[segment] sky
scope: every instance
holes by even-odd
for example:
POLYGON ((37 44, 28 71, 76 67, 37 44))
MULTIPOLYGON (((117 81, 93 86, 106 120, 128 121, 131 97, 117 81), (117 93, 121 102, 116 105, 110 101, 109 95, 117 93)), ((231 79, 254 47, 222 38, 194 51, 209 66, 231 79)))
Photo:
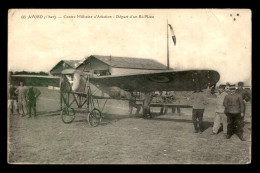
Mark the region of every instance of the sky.
POLYGON ((132 9, 61 9, 57 10, 51 9, 11 9, 8 13, 8 70, 17 71, 43 71, 48 72, 61 60, 80 60, 90 55, 106 55, 126 57, 147 58, 156 60, 167 66, 167 22, 173 26, 177 44, 174 46, 169 31, 169 47, 170 67, 177 70, 200 69, 206 69, 215 70, 220 73, 220 79, 219 83, 235 83, 239 81, 251 82, 251 15, 251 11, 246 9, 132 9))

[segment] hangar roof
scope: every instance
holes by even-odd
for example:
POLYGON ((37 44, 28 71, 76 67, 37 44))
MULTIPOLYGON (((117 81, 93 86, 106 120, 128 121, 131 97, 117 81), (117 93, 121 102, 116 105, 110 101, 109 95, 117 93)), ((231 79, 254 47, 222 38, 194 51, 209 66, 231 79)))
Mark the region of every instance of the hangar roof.
POLYGON ((75 68, 80 64, 77 64, 81 61, 79 60, 63 60, 64 62, 73 68, 75 68))
MULTIPOLYGON (((79 65, 80 61, 81 60, 62 60, 58 62, 50 71, 50 72, 54 72, 55 70, 56 69, 64 64, 68 65, 67 66, 66 68, 73 68, 74 69, 79 65)), ((60 72, 60 70, 57 71, 60 72)))
MULTIPOLYGON (((137 69, 148 69, 161 70, 165 70, 167 67, 157 61, 150 59, 139 58, 127 57, 108 56, 97 55, 92 55, 90 56, 85 58, 82 62, 83 62, 91 58, 95 58, 103 62, 112 67, 122 68, 137 69)), ((82 64, 80 63, 76 68, 82 64)))

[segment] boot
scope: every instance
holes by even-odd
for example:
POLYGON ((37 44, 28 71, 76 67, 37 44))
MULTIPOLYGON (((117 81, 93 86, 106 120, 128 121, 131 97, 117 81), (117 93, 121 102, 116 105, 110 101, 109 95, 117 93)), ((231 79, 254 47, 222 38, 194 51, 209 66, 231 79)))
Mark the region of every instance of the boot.
POLYGON ((143 117, 146 118, 147 116, 147 109, 143 109, 143 117))
POLYGON ((243 136, 244 135, 240 135, 238 136, 241 141, 246 141, 243 136))
POLYGON ((198 133, 200 131, 198 129, 194 129, 193 133, 198 133))
POLYGON ((226 137, 226 139, 230 139, 231 137, 231 135, 227 134, 226 137))

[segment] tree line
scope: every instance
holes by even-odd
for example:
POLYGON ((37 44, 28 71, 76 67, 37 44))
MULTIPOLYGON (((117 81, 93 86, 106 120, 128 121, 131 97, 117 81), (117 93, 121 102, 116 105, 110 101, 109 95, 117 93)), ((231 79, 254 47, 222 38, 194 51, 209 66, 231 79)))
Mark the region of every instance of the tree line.
POLYGON ((12 75, 39 75, 48 76, 49 74, 45 72, 41 71, 39 72, 35 72, 21 71, 14 71, 16 72, 10 71, 9 74, 12 75))

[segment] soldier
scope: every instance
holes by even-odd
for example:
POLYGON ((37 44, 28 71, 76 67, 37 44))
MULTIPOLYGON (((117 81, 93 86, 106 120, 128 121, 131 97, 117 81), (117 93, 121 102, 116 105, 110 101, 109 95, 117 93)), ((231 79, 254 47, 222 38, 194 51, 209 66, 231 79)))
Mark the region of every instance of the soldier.
POLYGON ((191 98, 193 101, 192 118, 193 123, 194 127, 194 133, 202 133, 203 129, 203 116, 205 108, 205 105, 208 104, 207 98, 207 94, 202 91, 200 87, 198 87, 194 92, 191 98), (197 120, 198 118, 198 122, 197 120))
MULTIPOLYGON (((174 91, 168 91, 164 93, 163 92, 162 97, 165 103, 169 101, 172 102, 172 101, 176 101, 177 99, 177 98, 174 91)), ((165 106, 161 108, 160 114, 164 114, 163 115, 167 114, 168 110, 168 106, 165 106), (163 109, 164 107, 164 111, 163 113, 163 109)), ((177 107, 177 111, 178 115, 181 115, 180 109, 181 108, 177 107)), ((176 111, 176 107, 172 107, 172 113, 175 113, 176 111)))
MULTIPOLYGON (((227 124, 228 122, 227 129, 227 137, 225 138, 229 139, 235 132, 237 134, 240 140, 245 141, 244 137, 243 136, 243 131, 241 121, 241 116, 244 116, 244 105, 243 101, 242 96, 236 93, 235 90, 229 90, 231 91, 227 93, 229 94, 225 96, 223 106, 224 104, 225 109, 225 113, 227 117, 227 124)), ((227 86, 226 88, 228 88, 227 86)))
POLYGON ((32 108, 34 112, 34 117, 36 117, 36 100, 41 93, 38 89, 33 87, 32 85, 31 88, 30 86, 27 92, 28 104, 28 109, 29 113, 28 118, 32 117, 31 116, 31 112, 32 108))
POLYGON ((213 135, 217 134, 221 123, 223 124, 223 129, 224 135, 226 138, 227 132, 227 118, 224 112, 225 108, 223 105, 224 99, 227 94, 225 91, 225 85, 219 85, 219 89, 218 90, 219 94, 217 94, 217 101, 215 113, 214 123, 212 131, 213 131, 212 133, 213 135))
POLYGON ((242 82, 238 82, 238 89, 236 91, 237 94, 241 95, 243 100, 244 106, 244 113, 243 111, 244 116, 241 117, 241 122, 243 127, 244 125, 244 118, 246 109, 246 105, 245 103, 250 101, 251 104, 251 95, 247 90, 243 89, 244 83, 242 82))
MULTIPOLYGON (((167 102, 167 98, 168 92, 166 91, 162 91, 161 93, 161 97, 164 104, 165 103, 167 102)), ((168 108, 168 106, 162 106, 160 110, 160 115, 163 115, 167 114, 168 108)))
POLYGON ((10 113, 14 115, 18 113, 17 98, 18 100, 17 94, 15 92, 16 88, 11 84, 8 83, 9 88, 8 89, 9 93, 8 98, 8 108, 10 112, 10 113))
POLYGON ((144 94, 143 107, 143 114, 144 118, 151 118, 150 111, 150 104, 152 100, 153 96, 153 93, 151 92, 147 92, 147 90, 144 94))
POLYGON ((251 103, 251 95, 247 90, 243 89, 244 83, 242 82, 238 82, 238 89, 236 91, 237 94, 241 95, 243 100, 246 102, 250 101, 251 103))
MULTIPOLYGON (((160 103, 164 102, 163 93, 163 91, 160 91, 159 94, 160 98, 159 96, 160 99, 156 102, 162 102, 160 103)), ((159 115, 163 115, 164 107, 163 105, 160 109, 160 111, 159 115)))
MULTIPOLYGON (((175 92, 174 91, 170 91, 169 94, 171 95, 171 99, 174 101, 178 101, 176 100, 178 99, 175 92)), ((172 107, 172 113, 175 113, 176 111, 177 108, 177 113, 180 117, 181 113, 180 107, 172 107)))
POLYGON ((133 93, 132 91, 131 94, 129 101, 129 107, 130 117, 132 115, 133 107, 135 107, 137 109, 135 115, 135 116, 139 114, 141 107, 140 105, 136 104, 136 98, 133 93))
POLYGON ((20 86, 15 90, 15 93, 18 94, 18 105, 19 113, 21 116, 25 116, 27 113, 27 107, 26 96, 27 88, 28 87, 24 86, 23 82, 20 82, 20 86))

